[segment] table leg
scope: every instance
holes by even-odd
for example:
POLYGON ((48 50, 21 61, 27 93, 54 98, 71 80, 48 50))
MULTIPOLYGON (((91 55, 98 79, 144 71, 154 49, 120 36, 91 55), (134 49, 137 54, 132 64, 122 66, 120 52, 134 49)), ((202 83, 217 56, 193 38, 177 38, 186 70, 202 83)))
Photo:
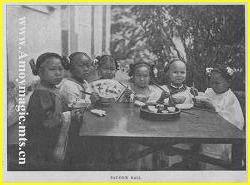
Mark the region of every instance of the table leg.
POLYGON ((245 142, 243 141, 244 142, 236 143, 232 144, 232 170, 245 170, 245 168, 242 164, 245 153, 244 154, 245 148, 245 142))
POLYGON ((188 168, 191 170, 198 170, 200 169, 199 160, 199 155, 201 148, 201 144, 194 144, 191 146, 190 153, 191 151, 190 155, 187 156, 188 164, 188 168))

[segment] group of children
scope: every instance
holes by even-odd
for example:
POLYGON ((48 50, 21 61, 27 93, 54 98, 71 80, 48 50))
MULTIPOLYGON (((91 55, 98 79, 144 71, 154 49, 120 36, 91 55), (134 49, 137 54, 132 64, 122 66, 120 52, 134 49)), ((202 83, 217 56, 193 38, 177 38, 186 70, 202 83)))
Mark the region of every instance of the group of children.
MULTIPOLYGON (((95 64, 99 79, 115 79, 115 75, 118 68, 117 62, 111 55, 104 55, 95 59, 93 63, 91 59, 85 52, 76 52, 71 54, 68 58, 62 57, 55 53, 45 53, 39 56, 36 62, 32 61, 31 64, 33 74, 40 76, 40 83, 31 96, 29 102, 27 110, 29 113, 27 120, 27 131, 29 137, 30 159, 36 162, 41 161, 50 168, 54 166, 61 168, 55 159, 54 150, 57 143, 62 121, 61 113, 68 111, 74 111, 71 115, 75 120, 84 119, 83 112, 79 111, 79 105, 86 108, 94 105, 100 102, 101 100, 97 93, 93 92, 91 88, 91 82, 88 82, 91 66, 95 64), (65 69, 70 71, 70 77, 64 78, 65 69)), ((182 107, 192 107, 194 103, 193 99, 197 94, 196 90, 185 85, 186 73, 186 63, 179 59, 173 59, 164 67, 168 78, 168 84, 160 86, 153 82, 153 67, 149 64, 143 61, 138 62, 130 65, 130 69, 129 76, 131 77, 128 83, 123 97, 121 97, 120 102, 131 102, 131 95, 136 100, 144 102, 162 102, 182 107)), ((236 97, 230 89, 230 81, 231 77, 224 68, 215 68, 210 71, 210 87, 204 93, 211 101, 206 103, 233 125, 242 130, 244 125, 244 119, 240 105, 236 97)), ((140 160, 140 165, 135 168, 139 169, 150 169, 152 157, 149 156, 144 162, 140 160)))

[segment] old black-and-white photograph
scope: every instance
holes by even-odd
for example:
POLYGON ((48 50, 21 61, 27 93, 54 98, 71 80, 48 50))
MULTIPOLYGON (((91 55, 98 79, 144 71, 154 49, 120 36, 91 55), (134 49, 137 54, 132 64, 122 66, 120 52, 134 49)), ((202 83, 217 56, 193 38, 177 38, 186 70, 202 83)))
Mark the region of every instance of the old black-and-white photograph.
MULTIPOLYGON (((64 172, 62 179, 67 179, 67 174, 82 173, 80 181, 87 182, 84 173, 89 177, 97 172, 105 175, 104 181, 127 181, 138 182, 165 181, 170 176, 176 180, 185 179, 185 174, 189 174, 189 181, 195 181, 196 176, 201 181, 220 181, 220 174, 226 174, 223 180, 241 182, 246 180, 246 91, 246 25, 245 21, 246 9, 245 4, 189 4, 185 5, 167 4, 134 5, 92 4, 5 4, 5 13, 5 75, 7 91, 5 99, 7 111, 5 131, 5 158, 6 173, 19 172, 25 174, 29 172, 39 172, 41 176, 47 172, 64 172)), ((60 176, 49 175, 44 175, 44 182, 60 176)), ((19 179, 28 181, 29 175, 19 179)))

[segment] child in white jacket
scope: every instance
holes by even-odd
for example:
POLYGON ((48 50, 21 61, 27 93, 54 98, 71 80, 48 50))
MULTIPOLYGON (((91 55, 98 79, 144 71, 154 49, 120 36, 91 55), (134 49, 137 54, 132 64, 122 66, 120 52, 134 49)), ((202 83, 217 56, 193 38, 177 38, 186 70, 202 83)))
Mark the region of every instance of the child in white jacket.
MULTIPOLYGON (((219 68, 209 68, 207 71, 210 77, 210 85, 211 87, 206 90, 204 95, 207 99, 205 103, 210 107, 214 109, 218 114, 230 123, 239 129, 242 130, 244 126, 244 119, 241 107, 239 102, 237 98, 231 90, 230 88, 230 84, 232 77, 234 71, 230 68, 221 67, 219 68)), ((224 160, 229 161, 231 160, 231 154, 232 146, 228 144, 202 144, 202 153, 206 155, 224 160)), ((205 169, 210 169, 209 165, 205 165, 205 169)))

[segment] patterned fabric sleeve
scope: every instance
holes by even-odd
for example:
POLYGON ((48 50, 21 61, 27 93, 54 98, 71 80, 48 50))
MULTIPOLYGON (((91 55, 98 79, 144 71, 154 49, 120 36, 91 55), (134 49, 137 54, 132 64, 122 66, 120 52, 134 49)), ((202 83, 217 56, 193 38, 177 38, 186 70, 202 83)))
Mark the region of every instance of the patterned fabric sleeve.
POLYGON ((78 86, 73 84, 75 83, 70 81, 66 80, 68 81, 65 80, 62 84, 60 88, 60 93, 65 101, 70 108, 71 106, 71 105, 79 99, 81 99, 81 94, 80 89, 77 87, 78 86))

